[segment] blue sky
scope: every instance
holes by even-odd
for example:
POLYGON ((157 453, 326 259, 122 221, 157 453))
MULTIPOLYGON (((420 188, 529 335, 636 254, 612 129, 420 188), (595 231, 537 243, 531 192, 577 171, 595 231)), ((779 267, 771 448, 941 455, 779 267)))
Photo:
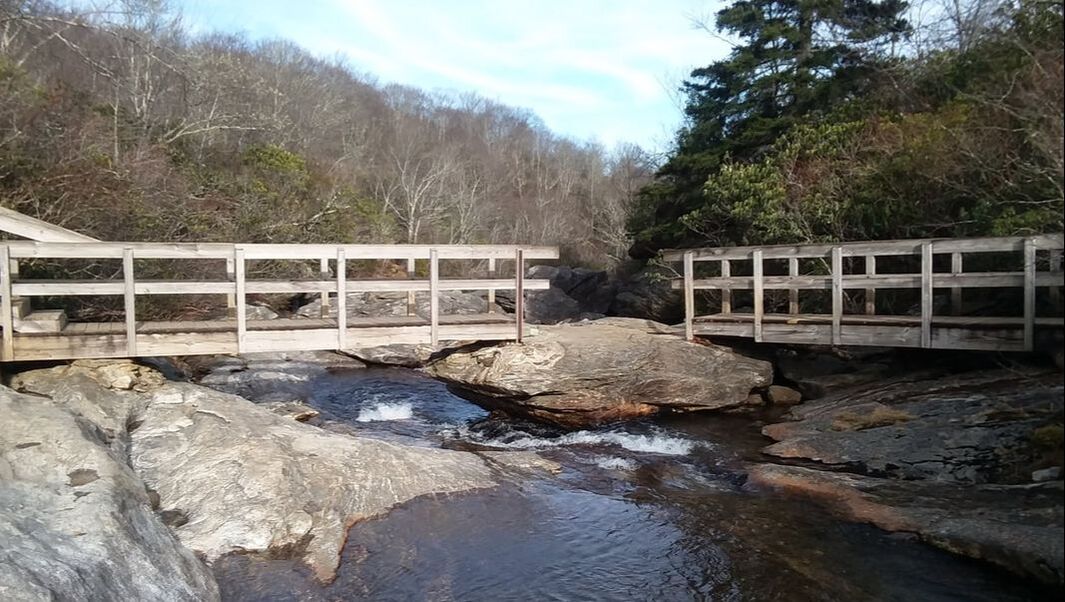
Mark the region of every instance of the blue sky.
POLYGON ((728 44, 694 27, 692 19, 712 14, 721 2, 700 0, 446 0, 248 0, 177 0, 187 24, 196 31, 219 30, 244 33, 253 38, 287 38, 320 56, 344 55, 355 70, 368 73, 382 82, 396 82, 431 90, 472 91, 501 102, 534 110, 552 130, 577 138, 598 140, 603 143, 634 142, 653 150, 665 149, 681 119, 675 89, 692 68, 708 63, 728 53, 728 44))

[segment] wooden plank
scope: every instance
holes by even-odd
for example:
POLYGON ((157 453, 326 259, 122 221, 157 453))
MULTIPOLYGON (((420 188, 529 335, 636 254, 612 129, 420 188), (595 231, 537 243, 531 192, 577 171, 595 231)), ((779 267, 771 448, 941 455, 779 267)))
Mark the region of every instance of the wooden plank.
MULTIPOLYGON (((416 294, 414 290, 410 290, 407 294, 407 315, 410 316, 416 315, 416 294)), ((413 258, 408 258, 407 261, 406 271, 408 280, 414 280, 416 276, 416 260, 413 258)))
POLYGON ((920 290, 921 306, 921 348, 931 348, 931 329, 933 313, 934 292, 933 273, 933 243, 924 241, 921 245, 921 286, 920 290))
POLYGON ((340 248, 336 250, 336 278, 337 300, 337 327, 335 331, 335 337, 336 349, 341 350, 347 348, 347 295, 348 291, 347 284, 347 269, 346 264, 347 256, 345 248, 340 248))
POLYGON ((1023 309, 1024 322, 1023 339, 1023 347, 1025 351, 1032 351, 1034 347, 1036 307, 1036 242, 1032 239, 1027 239, 1024 244, 1023 257, 1024 268, 1023 309))
MULTIPOLYGON (((732 309, 733 294, 730 287, 724 287, 721 293, 721 312, 725 314, 731 313, 732 309)), ((721 274, 722 278, 731 278, 731 263, 727 260, 720 261, 721 274)), ((694 255, 689 253, 685 255, 694 262, 694 255)))
MULTIPOLYGON (((962 287, 958 286, 951 286, 951 310, 954 315, 960 315, 962 312, 962 287)), ((953 252, 951 255, 951 274, 956 276, 963 273, 963 254, 960 252, 953 252)))
MULTIPOLYGON (((233 257, 226 257, 226 279, 228 283, 234 283, 235 277, 235 265, 233 257)), ((233 292, 227 292, 227 309, 235 313, 236 303, 235 284, 232 284, 233 288, 233 292)))
POLYGON ((754 320, 754 328, 753 337, 756 342, 762 342, 762 322, 764 311, 763 261, 763 255, 761 250, 756 250, 752 252, 754 296, 753 302, 754 320))
POLYGON ((842 345, 842 339, 843 289, 842 283, 843 275, 842 248, 839 246, 834 246, 831 252, 831 271, 832 287, 831 291, 832 307, 832 318, 831 339, 832 345, 842 345))
MULTIPOLYGON (((946 273, 936 274, 935 286, 939 288, 953 287, 968 288, 1021 288, 1024 283, 1024 272, 974 272, 954 275, 946 273)), ((883 289, 919 289, 921 285, 921 274, 887 274, 865 275, 846 274, 842 279, 842 288, 847 289, 878 288, 883 289)), ((832 284, 831 276, 763 276, 763 287, 767 290, 831 290, 832 284)), ((753 290, 753 277, 729 277, 696 279, 693 286, 697 290, 731 289, 753 290)), ((1065 284, 1065 274, 1060 273, 1036 272, 1036 286, 1048 287, 1065 284)), ((673 289, 683 289, 683 279, 674 279, 671 284, 673 289)))
MULTIPOLYGON (((1064 253, 1059 249, 1051 249, 1049 252, 1049 275, 1053 278, 1060 278, 1063 273, 1062 258, 1064 253)), ((1049 287, 1049 296, 1051 304, 1056 308, 1061 304, 1062 296, 1061 286, 1054 285, 1049 287)))
MULTIPOLYGON (((693 321, 695 315, 694 292, 693 284, 694 276, 694 263, 692 253, 685 253, 683 264, 684 288, 685 326, 685 339, 691 342, 694 338, 693 321)), ((724 305, 724 294, 723 292, 722 313, 726 313, 724 305)))
MULTIPOLYGON (((869 255, 888 256, 915 255, 920 253, 920 245, 924 242, 935 243, 938 252, 945 253, 959 252, 966 253, 1022 251, 1025 237, 982 237, 978 238, 949 238, 877 241, 859 241, 840 244, 844 258, 869 255)), ((695 261, 719 261, 723 259, 740 260, 747 259, 755 248, 762 249, 764 259, 813 258, 830 256, 833 244, 805 244, 801 245, 778 245, 667 250, 661 252, 664 260, 672 262, 682 261, 684 252, 693 251, 695 261)), ((1065 234, 1049 234, 1034 237, 1038 248, 1047 249, 1065 247, 1065 234)))
POLYGON ((234 253, 235 282, 236 288, 235 292, 237 331, 237 351, 243 354, 246 350, 247 336, 246 286, 245 280, 246 274, 245 252, 243 248, 235 248, 234 253))
MULTIPOLYGON (((426 257, 430 248, 437 248, 440 259, 504 259, 512 257, 517 249, 522 249, 527 259, 559 259, 558 247, 511 245, 362 245, 310 244, 241 244, 247 259, 310 260, 335 257, 337 249, 343 248, 348 259, 402 259, 426 257)), ((10 241, 11 258, 121 258, 124 247, 132 247, 139 259, 225 259, 232 256, 235 244, 226 243, 209 243, 65 242, 10 241)))
POLYGON ((430 299, 430 342, 433 347, 437 346, 439 342, 439 258, 438 252, 435 248, 430 250, 429 255, 430 299))
MULTIPOLYGON (((489 288, 487 294, 487 313, 494 313, 495 309, 495 298, 496 290, 493 288, 489 288)), ((495 279, 497 274, 496 258, 488 258, 488 279, 495 279)))
POLYGON ((134 265, 134 252, 132 248, 125 248, 123 258, 124 299, 125 323, 125 329, 127 348, 127 354, 131 357, 137 357, 136 320, 136 299, 134 265))
POLYGON ((524 337, 525 295, 526 282, 524 274, 525 268, 525 251, 519 248, 515 253, 515 277, 514 281, 515 291, 515 316, 516 342, 521 343, 524 337))
POLYGON ((330 272, 329 263, 330 259, 322 257, 319 261, 319 276, 321 284, 320 287, 320 315, 323 319, 329 317, 330 295, 332 287, 330 285, 330 272))
MULTIPOLYGON (((799 314, 799 292, 797 288, 789 287, 789 314, 799 314)), ((799 277, 799 259, 794 257, 788 258, 789 272, 789 277, 793 279, 799 277)))
POLYGON ((97 242, 97 239, 76 232, 0 206, 0 231, 36 241, 47 242, 97 242))
POLYGON ((15 360, 14 347, 13 300, 11 266, 9 247, 3 243, 0 247, 0 328, 2 328, 2 347, 0 357, 5 361, 11 361, 15 360))
MULTIPOLYGON (((869 287, 865 289, 864 297, 865 307, 865 313, 868 315, 876 315, 876 287, 869 287)), ((865 272, 867 276, 872 276, 876 275, 876 255, 865 255, 865 272)))

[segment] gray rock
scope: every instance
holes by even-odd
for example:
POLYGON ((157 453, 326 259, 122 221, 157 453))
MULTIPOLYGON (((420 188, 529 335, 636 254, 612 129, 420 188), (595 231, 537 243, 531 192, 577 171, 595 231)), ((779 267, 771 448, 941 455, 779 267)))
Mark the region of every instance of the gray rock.
POLYGON ((634 274, 617 282, 613 301, 607 313, 615 316, 643 318, 671 324, 683 321, 683 310, 681 302, 681 295, 671 288, 671 279, 677 275, 664 268, 653 266, 649 266, 638 271, 634 274))
POLYGON ((757 487, 769 487, 820 502, 845 519, 873 524, 885 530, 916 533, 923 541, 951 552, 990 562, 1027 577, 1060 586, 1063 582, 1063 526, 1062 491, 1060 483, 1040 486, 1002 486, 982 485, 968 486, 930 481, 902 481, 790 466, 760 464, 750 468, 747 484, 757 487))
POLYGON ((1040 451, 1033 447, 1034 434, 1047 425, 1060 424, 1065 389, 1059 372, 1025 374, 1015 370, 992 370, 954 374, 935 371, 903 376, 858 388, 853 388, 793 408, 788 416, 792 421, 765 426, 762 433, 777 441, 763 452, 781 458, 811 460, 877 476, 976 483, 998 482, 1027 483, 1033 467, 1041 461, 1040 451))
POLYGON ((383 513, 394 505, 422 495, 457 492, 494 485, 489 469, 476 455, 463 452, 411 447, 331 433, 278 416, 242 398, 183 383, 172 383, 153 391, 138 428, 132 434, 131 462, 135 470, 159 496, 162 512, 182 518, 173 528, 182 542, 211 561, 231 552, 265 552, 301 556, 321 581, 333 578, 350 524, 383 513))
POLYGON ((0 600, 218 600, 218 589, 209 570, 188 550, 183 547, 153 512, 149 492, 123 459, 122 445, 114 445, 118 425, 137 404, 126 398, 136 393, 77 393, 78 383, 66 382, 71 395, 65 404, 44 397, 19 394, 0 386, 0 512, 0 600), (98 409, 89 407, 96 401, 104 401, 98 409))
POLYGON ((826 350, 809 349, 800 352, 788 351, 782 354, 776 363, 782 375, 794 383, 803 396, 809 399, 816 399, 832 393, 880 381, 888 376, 890 354, 877 350, 867 351, 854 356, 852 353, 842 354, 838 350, 834 353, 826 350))
POLYGON ((436 347, 422 344, 397 344, 360 348, 351 348, 340 351, 344 354, 370 364, 415 368, 424 366, 434 354, 450 347, 461 346, 462 342, 456 341, 452 342, 444 342, 436 347))
POLYGON ((315 379, 331 371, 364 368, 364 364, 350 357, 329 351, 304 351, 280 353, 255 353, 236 356, 212 356, 189 361, 202 376, 197 380, 201 384, 216 390, 237 395, 255 402, 300 402, 309 398, 315 379))
POLYGON ((306 422, 319 416, 320 412, 312 407, 300 402, 266 402, 259 405, 278 415, 293 419, 298 422, 306 422))
MULTIPOLYGON (((348 316, 352 318, 366 317, 407 316, 407 294, 403 292, 366 292, 364 293, 349 293, 346 299, 348 316)), ((451 314, 463 315, 485 313, 487 309, 487 301, 484 292, 442 291, 439 293, 440 313, 444 315, 451 314)), ((429 293, 419 291, 415 296, 415 314, 425 319, 429 319, 429 293)), ((321 301, 317 298, 297 311, 297 317, 317 318, 321 317, 321 301)), ((329 308, 329 317, 336 317, 336 303, 334 298, 329 308)), ((495 310, 502 312, 498 305, 495 310)))
MULTIPOLYGON (((230 552, 301 556, 321 580, 329 580, 334 575, 349 525, 384 512, 396 504, 424 494, 457 492, 494 485, 490 470, 483 460, 472 453, 405 446, 333 433, 280 416, 245 399, 189 383, 166 382, 147 368, 136 366, 138 377, 129 390, 116 390, 104 376, 115 373, 97 366, 67 366, 18 374, 17 382, 28 390, 52 397, 56 406, 73 408, 99 404, 106 428, 84 430, 115 458, 128 459, 131 478, 140 478, 136 488, 147 499, 146 487, 155 496, 160 514, 184 545, 210 561, 230 552)), ((58 473, 49 477, 83 478, 82 472, 58 473)), ((86 428, 85 418, 78 416, 70 428, 86 428)), ((168 599, 164 596, 126 596, 133 599, 168 599)), ((32 433, 37 424, 23 425, 32 433)))
POLYGON ((1033 471, 1031 475, 1031 480, 1034 482, 1045 482, 1059 480, 1062 478, 1062 467, 1058 466, 1046 468, 1033 471))
POLYGON ((648 334, 644 329, 591 322, 578 324, 541 327, 538 335, 528 337, 524 344, 511 344, 457 351, 429 364, 428 372, 469 392, 475 401, 567 427, 577 427, 657 413, 662 410, 683 411, 742 407, 752 389, 768 385, 772 377, 771 364, 741 356, 722 346, 691 344, 676 336, 648 334))

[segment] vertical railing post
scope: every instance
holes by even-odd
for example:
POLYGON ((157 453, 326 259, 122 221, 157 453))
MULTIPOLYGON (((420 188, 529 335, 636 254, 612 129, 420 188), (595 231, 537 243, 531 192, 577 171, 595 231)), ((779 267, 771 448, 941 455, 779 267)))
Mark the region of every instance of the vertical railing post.
POLYGON ((525 311, 524 286, 524 250, 519 248, 515 253, 515 308, 516 342, 523 342, 524 332, 524 315, 525 311))
POLYGON ((338 247, 336 257, 337 313, 337 349, 340 350, 347 348, 347 305, 346 282, 346 250, 342 247, 338 247))
MULTIPOLYGON (((416 292, 412 290, 407 292, 407 315, 412 316, 416 315, 416 292)), ((416 272, 416 259, 412 257, 407 259, 406 271, 408 280, 414 279, 416 272)))
POLYGON ((14 327, 12 289, 12 275, 9 245, 3 244, 0 247, 0 327, 2 327, 2 356, 5 361, 15 360, 13 347, 14 333, 14 327))
MULTIPOLYGON (((789 314, 796 315, 799 313, 799 290, 793 281, 789 289, 789 314)), ((799 259, 796 257, 791 257, 788 259, 789 271, 789 276, 796 279, 799 275, 799 259)))
POLYGON ((921 348, 932 348, 932 326, 934 295, 933 268, 933 247, 931 241, 921 242, 921 348))
MULTIPOLYGON (((954 285, 951 289, 951 311, 953 315, 961 315, 962 311, 962 288, 954 285)), ((953 252, 951 255, 951 271, 952 275, 959 276, 963 273, 963 255, 959 252, 953 252)))
POLYGON ((123 252, 124 307, 127 355, 131 357, 137 356, 136 326, 136 305, 134 263, 134 250, 130 247, 124 247, 123 252))
MULTIPOLYGON (((235 260, 231 257, 226 259, 226 280, 231 283, 235 280, 235 260)), ((235 293, 227 293, 227 314, 235 312, 236 303, 235 300, 236 296, 235 293)))
MULTIPOLYGON (((328 288, 324 283, 322 289, 320 296, 320 317, 325 318, 329 317, 330 300, 328 288)), ((320 261, 319 271, 320 275, 320 282, 326 283, 330 279, 329 262, 329 257, 322 257, 320 261)))
MULTIPOLYGON (((487 313, 494 313, 495 309, 495 288, 489 288, 487 292, 487 313)), ((496 279, 496 258, 488 258, 488 279, 496 279)))
POLYGON ((831 253, 831 277, 832 321, 831 325, 832 345, 842 345, 842 339, 843 290, 842 285, 843 266, 841 246, 833 246, 831 253))
POLYGON ((237 325, 237 345, 238 353, 244 353, 247 345, 246 279, 245 250, 239 247, 234 247, 234 253, 235 297, 235 306, 237 325))
POLYGON ((763 253, 760 248, 752 252, 752 261, 753 285, 754 297, 753 301, 754 309, 754 318, 753 333, 755 342, 762 342, 763 336, 764 294, 763 269, 763 253))
POLYGON ((1024 242, 1024 286, 1023 301, 1024 319, 1023 342, 1025 351, 1032 351, 1034 347, 1034 339, 1036 304, 1036 247, 1034 239, 1026 238, 1024 242))
MULTIPOLYGON (((1061 249, 1051 249, 1049 252, 1049 270, 1052 276, 1059 277, 1062 272, 1062 258, 1063 254, 1061 249)), ((1056 285, 1049 287, 1049 297, 1051 305, 1056 308, 1061 301, 1061 288, 1056 285)))
MULTIPOLYGON (((873 286, 865 289, 864 295, 865 307, 865 314, 871 316, 876 314, 876 288, 873 286)), ((876 259, 876 255, 865 255, 865 275, 872 276, 876 275, 877 270, 876 259)))
POLYGON ((437 249, 431 248, 429 258, 430 292, 429 314, 430 312, 430 341, 432 346, 435 347, 439 344, 439 257, 437 249))
POLYGON ((690 251, 684 253, 683 258, 684 294, 685 320, 685 339, 691 342, 694 338, 694 328, 693 323, 695 311, 694 292, 694 254, 690 251))
MULTIPOLYGON (((721 314, 728 315, 732 313, 732 299, 733 301, 732 289, 727 283, 721 292, 721 314)), ((729 260, 722 260, 720 263, 721 277, 726 278, 731 277, 731 265, 729 260)))

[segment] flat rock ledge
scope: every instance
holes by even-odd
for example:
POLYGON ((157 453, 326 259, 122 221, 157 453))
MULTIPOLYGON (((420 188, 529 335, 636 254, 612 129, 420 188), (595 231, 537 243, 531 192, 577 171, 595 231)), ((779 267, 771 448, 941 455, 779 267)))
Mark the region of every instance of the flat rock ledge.
MULTIPOLYGON (((155 371, 127 362, 125 370, 77 362, 73 365, 22 373, 13 378, 13 386, 48 398, 25 397, 10 423, 27 432, 9 443, 10 431, 3 435, 5 461, 16 448, 20 465, 32 466, 24 456, 47 453, 46 445, 17 447, 41 439, 22 441, 55 420, 36 408, 57 408, 67 415, 71 429, 80 429, 110 448, 116 464, 109 469, 124 476, 126 487, 113 495, 118 508, 139 507, 136 524, 150 524, 158 537, 169 536, 179 558, 195 560, 192 551, 209 563, 228 553, 258 553, 302 558, 321 582, 333 579, 350 525, 385 512, 397 504, 424 495, 461 492, 495 485, 492 469, 477 455, 465 452, 411 447, 328 432, 278 415, 243 398, 187 383, 164 382, 155 371)), ((141 599, 182 599, 174 582, 183 581, 189 591, 201 587, 187 599, 210 599, 218 593, 209 577, 200 585, 192 568, 186 577, 177 571, 156 581, 169 595, 124 596, 141 599)), ((53 453, 36 461, 53 473, 48 484, 70 497, 67 472, 86 468, 109 474, 70 459, 58 464, 53 453)), ((5 499, 4 516, 22 530, 37 529, 24 510, 5 499)), ((103 547, 92 553, 103 562, 126 562, 137 557, 120 546, 103 547)), ((170 570, 181 565, 169 557, 156 560, 170 570)), ((96 497, 75 498, 74 503, 92 506, 96 497)), ((8 551, 7 534, 0 526, 1 549, 8 551)), ((138 575, 122 581, 141 583, 153 577, 138 575)), ((40 522, 52 529, 53 518, 41 515, 40 522)), ((113 531, 126 521, 115 518, 113 531)), ((101 598, 98 593, 74 598, 101 598)), ((38 555, 47 560, 53 551, 38 555)), ((94 512, 109 513, 105 506, 94 512)), ((13 490, 3 487, 5 497, 13 490)))
POLYGON ((761 464, 751 468, 748 474, 748 485, 775 489, 821 503, 844 520, 871 524, 887 531, 914 533, 924 542, 953 553, 989 562, 1021 575, 1059 586, 1063 583, 1063 525, 1062 482, 1028 485, 977 485, 964 487, 936 482, 911 482, 792 466, 761 464))
POLYGON ((770 385, 773 373, 770 363, 742 356, 724 347, 690 343, 672 333, 670 327, 645 320, 613 318, 576 324, 540 327, 538 333, 521 344, 509 344, 471 349, 461 349, 432 362, 426 370, 482 405, 572 429, 670 411, 722 410, 744 406, 752 390, 770 385))

